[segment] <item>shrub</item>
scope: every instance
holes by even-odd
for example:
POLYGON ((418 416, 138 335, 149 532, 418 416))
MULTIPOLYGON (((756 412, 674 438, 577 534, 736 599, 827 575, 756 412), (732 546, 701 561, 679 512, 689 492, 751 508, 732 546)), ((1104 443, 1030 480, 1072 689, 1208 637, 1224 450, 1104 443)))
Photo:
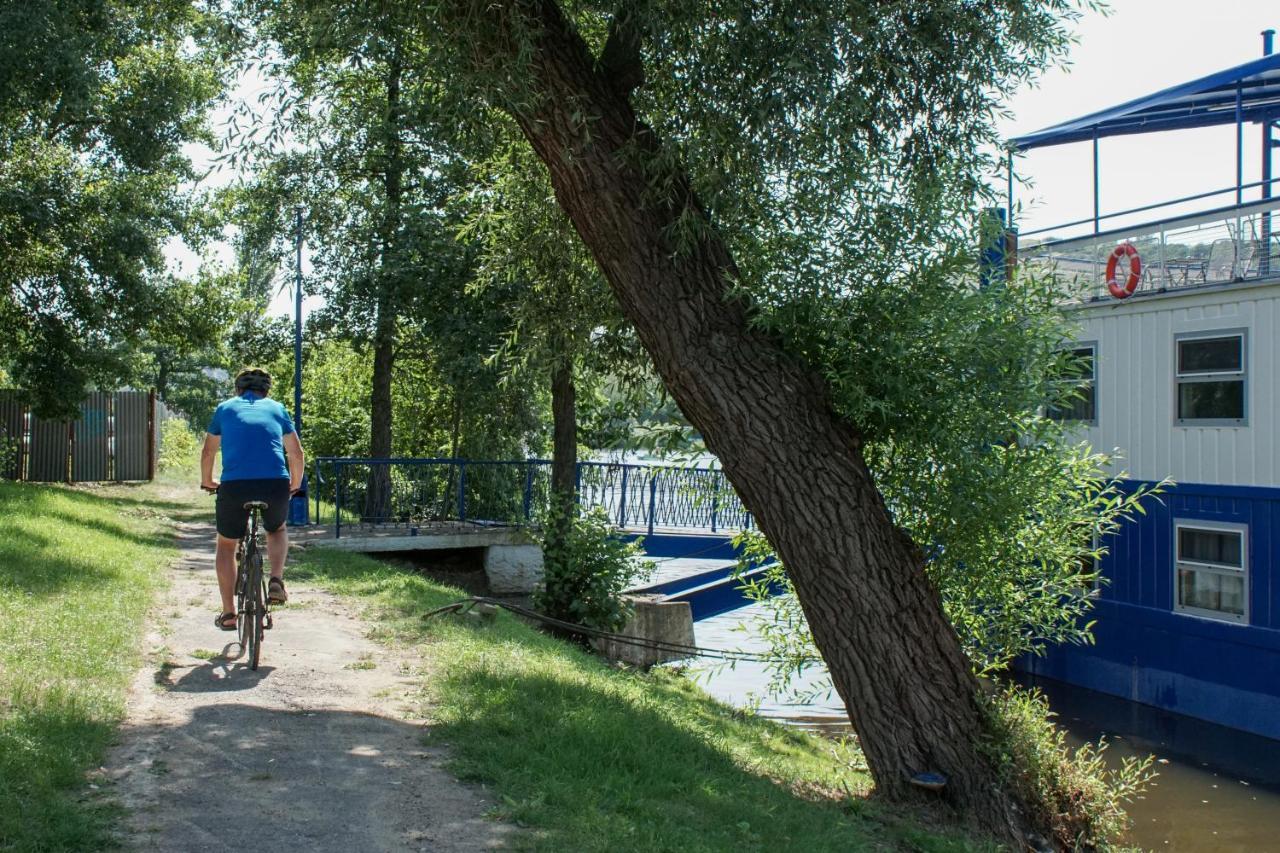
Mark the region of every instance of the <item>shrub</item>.
POLYGON ((576 514, 565 524, 550 519, 543 525, 544 585, 534 595, 534 606, 549 616, 601 630, 616 631, 627 621, 631 611, 622 594, 633 583, 652 573, 652 563, 637 559, 643 552, 639 541, 628 541, 612 526, 605 511, 598 507, 584 514, 576 514), (555 541, 557 529, 563 532, 562 541, 555 541))
POLYGON ((988 755, 1013 789, 1027 802, 1042 810, 1036 822, 1054 828, 1054 848, 1068 850, 1113 850, 1129 823, 1123 805, 1142 792, 1155 773, 1151 769, 1152 758, 1126 758, 1118 769, 1108 769, 1105 760, 1106 741, 1070 749, 1065 743, 1065 732, 1052 722, 1048 703, 1039 691, 1008 685, 987 700, 991 739, 987 746, 988 755))
POLYGON ((164 472, 173 469, 188 468, 195 464, 199 442, 195 433, 183 418, 171 418, 164 421, 161 432, 161 442, 159 454, 159 469, 164 472))
POLYGON ((19 457, 20 446, 19 439, 10 436, 5 430, 0 430, 0 480, 15 474, 19 457))

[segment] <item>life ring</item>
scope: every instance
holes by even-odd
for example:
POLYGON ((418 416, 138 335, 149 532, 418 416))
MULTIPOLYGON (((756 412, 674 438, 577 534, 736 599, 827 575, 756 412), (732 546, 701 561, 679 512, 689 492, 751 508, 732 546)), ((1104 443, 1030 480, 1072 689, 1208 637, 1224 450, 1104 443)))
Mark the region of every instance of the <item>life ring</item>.
POLYGON ((1112 296, 1117 299, 1124 299, 1134 293, 1141 278, 1142 264, 1138 251, 1134 245, 1128 242, 1124 242, 1116 247, 1109 257, 1106 269, 1106 281, 1107 287, 1112 296), (1123 285, 1118 281, 1116 274, 1119 261, 1127 256, 1129 263, 1129 273, 1123 285))

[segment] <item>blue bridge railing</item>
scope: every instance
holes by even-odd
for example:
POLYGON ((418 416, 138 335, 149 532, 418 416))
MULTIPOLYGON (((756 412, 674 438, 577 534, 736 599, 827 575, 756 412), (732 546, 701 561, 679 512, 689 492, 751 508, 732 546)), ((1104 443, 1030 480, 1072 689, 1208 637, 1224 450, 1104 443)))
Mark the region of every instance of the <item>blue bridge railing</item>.
MULTIPOLYGON (((309 489, 315 501, 314 522, 335 525, 335 534, 340 537, 344 528, 410 528, 442 522, 525 526, 538 523, 549 502, 551 461, 537 459, 504 461, 454 459, 322 457, 315 461, 315 477, 309 489)), ((602 507, 619 528, 634 531, 726 532, 751 528, 753 521, 722 471, 714 469, 599 462, 578 462, 576 472, 579 501, 584 508, 602 507)))

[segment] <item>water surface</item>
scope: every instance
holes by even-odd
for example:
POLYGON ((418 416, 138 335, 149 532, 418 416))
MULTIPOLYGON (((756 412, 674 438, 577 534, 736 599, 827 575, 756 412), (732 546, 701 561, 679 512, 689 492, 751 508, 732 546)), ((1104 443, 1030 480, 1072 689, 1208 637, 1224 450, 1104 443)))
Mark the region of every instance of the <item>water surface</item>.
MULTIPOLYGON (((1074 745, 1107 737, 1109 762, 1117 766, 1125 757, 1155 755, 1158 776, 1141 798, 1128 806, 1133 825, 1127 841, 1144 849, 1196 853, 1280 853, 1280 741, 1263 738, 1058 682, 1019 676, 1019 680, 1042 689, 1074 745)), ((758 703, 759 714, 835 735, 850 732, 842 704, 834 693, 823 692, 811 702, 800 703, 764 696, 768 678, 764 664, 740 663, 731 669, 700 661, 694 668, 702 685, 714 696, 739 707, 758 703)), ((696 641, 703 647, 765 650, 752 634, 737 629, 764 614, 762 607, 756 605, 696 623, 696 641)), ((821 688, 827 683, 825 671, 816 670, 804 679, 802 688, 821 688)))

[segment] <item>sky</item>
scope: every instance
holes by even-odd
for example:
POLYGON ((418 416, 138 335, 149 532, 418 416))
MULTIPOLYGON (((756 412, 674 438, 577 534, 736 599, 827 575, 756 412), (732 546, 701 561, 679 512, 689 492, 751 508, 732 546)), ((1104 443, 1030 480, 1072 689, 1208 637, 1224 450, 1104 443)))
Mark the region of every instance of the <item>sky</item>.
MULTIPOLYGON (((1075 27, 1079 42, 1070 51, 1070 68, 1048 70, 1037 85, 1020 91, 1009 105, 1013 117, 999 124, 1005 138, 1037 130, 1261 57, 1263 28, 1280 29, 1280 3, 1275 0, 1112 0, 1109 15, 1089 14, 1075 27)), ((1106 138, 1099 141, 1100 209, 1105 213, 1235 185, 1235 127, 1228 126, 1157 134, 1106 138)), ((1091 142, 1084 142, 1029 151, 1014 168, 1017 175, 1031 179, 1032 187, 1015 187, 1015 200, 1024 206, 1018 224, 1023 231, 1092 216, 1091 142)), ((1255 125, 1246 125, 1244 140, 1244 182, 1260 179, 1261 130, 1255 125)), ((1227 205, 1235 199, 1225 197, 1209 201, 1227 205)), ((1256 188, 1246 199, 1258 197, 1256 188)))
MULTIPOLYGON (((1012 137, 1071 119, 1261 56, 1261 30, 1280 27, 1280 0, 1111 0, 1108 13, 1089 13, 1074 26, 1078 43, 1071 48, 1068 67, 1048 70, 1036 84, 1019 91, 1008 105, 1011 116, 998 124, 1003 137, 1012 137)), ((1229 126, 1152 135, 1108 138, 1100 141, 1100 205, 1103 213, 1235 185, 1235 130, 1229 126)), ((1084 218, 1092 214, 1091 144, 1085 142, 1030 151, 1017 162, 1016 173, 1025 182, 1015 189, 1015 202, 1021 206, 1018 224, 1023 231, 1084 218)), ((1246 125, 1244 182, 1260 179, 1260 129, 1246 125)), ((293 309, 291 287, 285 286, 272 301, 270 313, 289 314, 293 309)), ((175 262, 189 269, 193 261, 191 254, 178 246, 168 253, 175 262)), ((236 96, 251 97, 262 83, 242 82, 236 96)), ((206 178, 206 185, 224 183, 231 177, 223 172, 206 178)), ((305 312, 316 304, 316 298, 308 298, 305 312)), ((217 254, 228 260, 225 249, 217 254)), ((202 162, 204 154, 192 152, 202 162)))

